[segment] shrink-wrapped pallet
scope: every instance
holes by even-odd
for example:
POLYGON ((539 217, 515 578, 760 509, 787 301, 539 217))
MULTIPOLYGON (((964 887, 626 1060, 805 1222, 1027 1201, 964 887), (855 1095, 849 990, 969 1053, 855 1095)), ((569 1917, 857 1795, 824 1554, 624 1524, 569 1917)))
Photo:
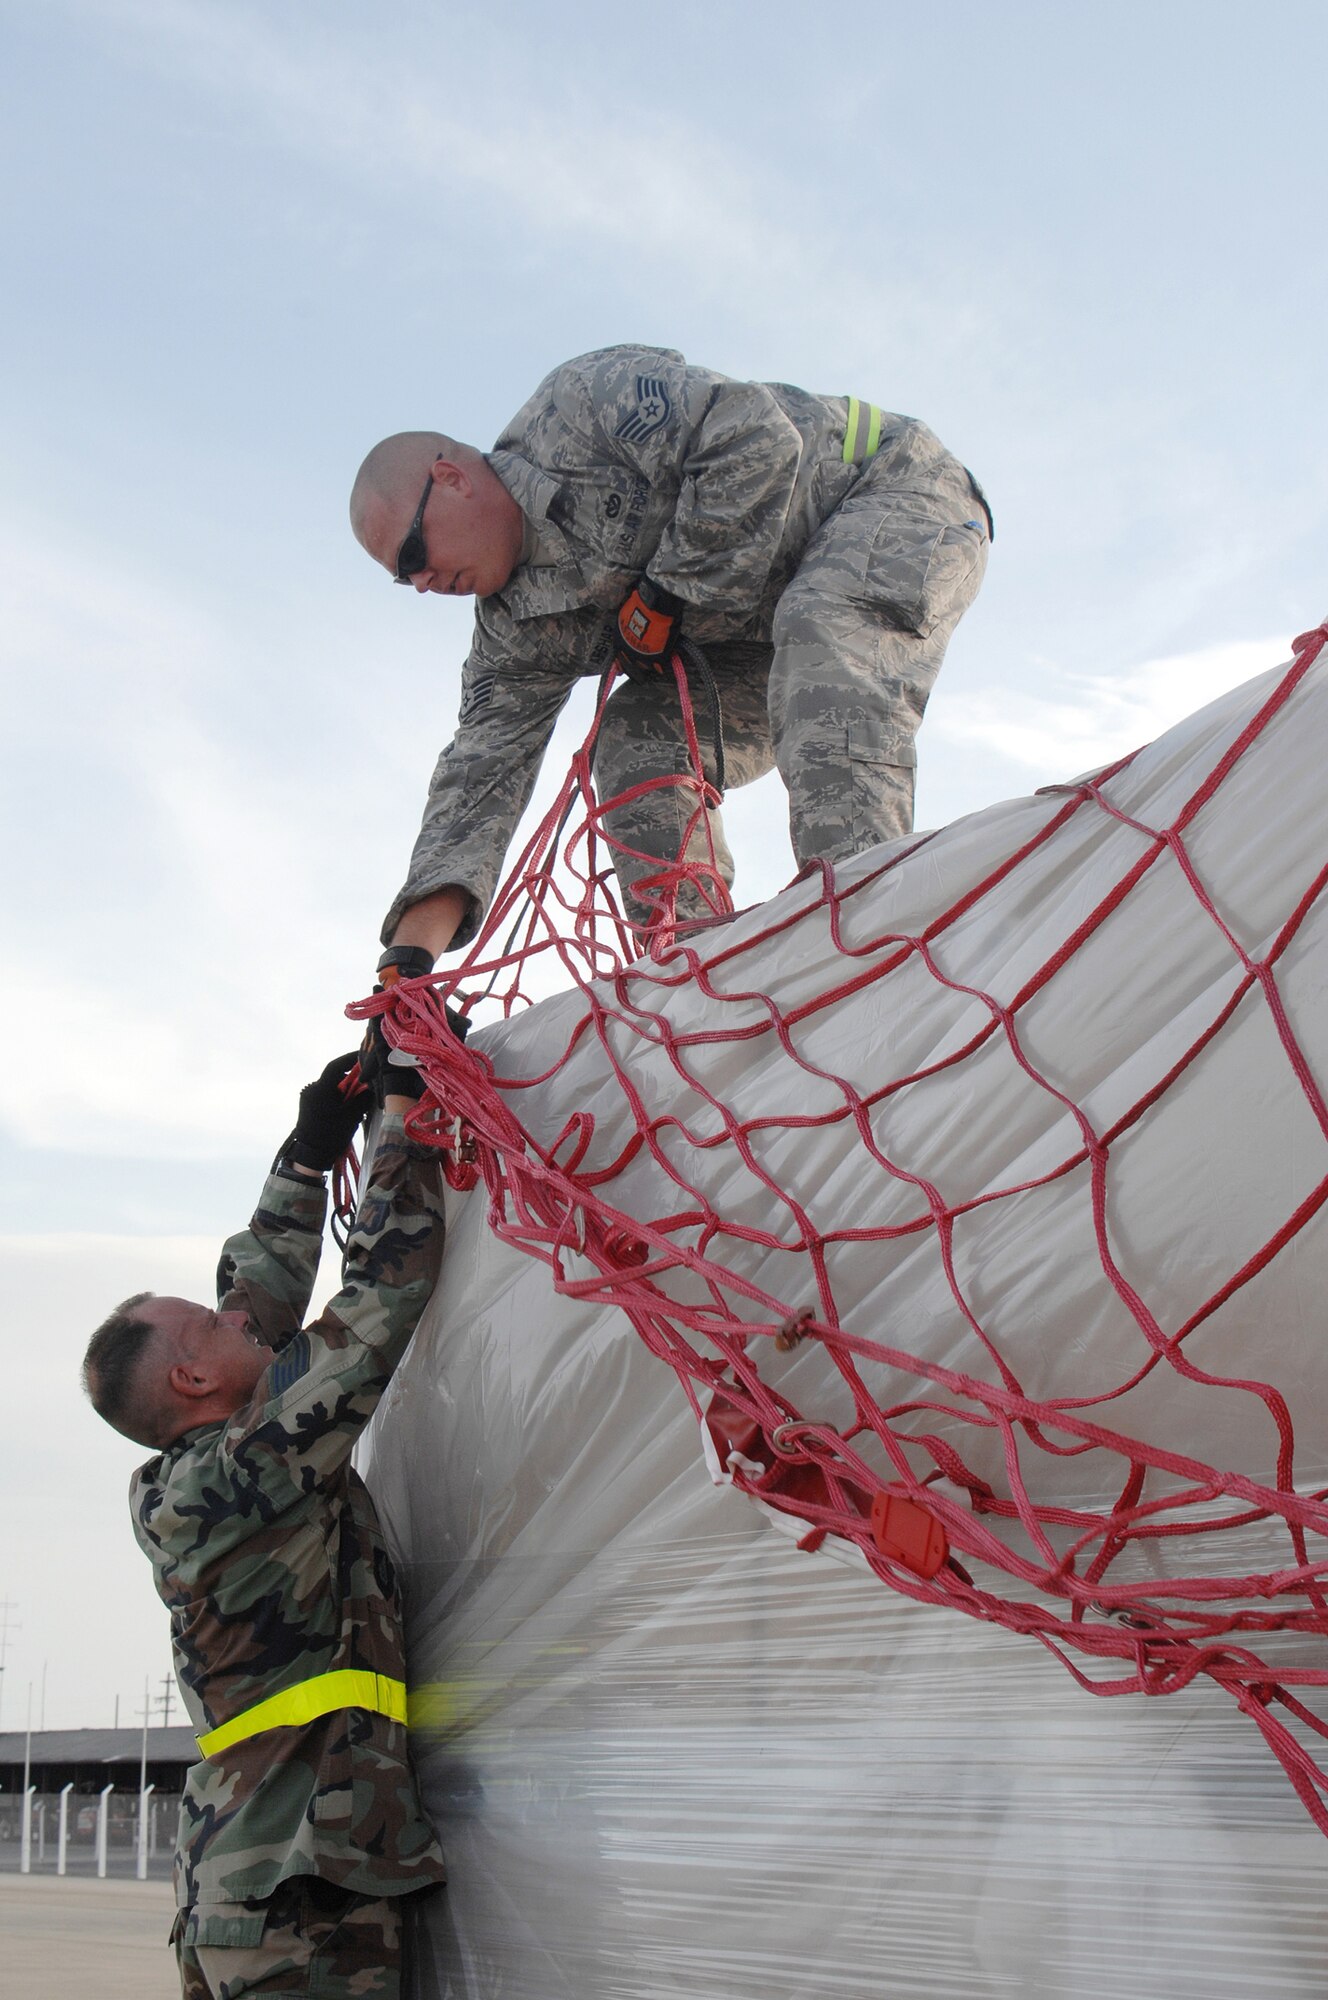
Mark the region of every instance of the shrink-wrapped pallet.
MULTIPOLYGON (((419 1775, 450 1863, 449 1891, 418 1914, 414 2000, 760 2000, 1030 1996, 1322 1996, 1328 1952, 1324 1841, 1254 1724, 1210 1676, 1166 1695, 1095 1696, 1029 1635, 893 1592, 844 1539, 799 1550, 785 1518, 725 1484, 725 1454, 621 1310, 575 1293, 579 1253, 564 1243, 557 1270, 493 1232, 485 1187, 451 1198, 443 1282, 368 1439, 367 1473, 404 1574, 419 1775)), ((623 1151, 638 1097, 664 1125, 611 1181, 614 1207, 645 1222, 677 1212, 684 1183, 733 1231, 705 1252, 790 1313, 817 1304, 788 1218, 795 1208, 820 1243, 840 1326, 980 1382, 999 1382, 998 1355, 1037 1402, 1094 1397, 1136 1376, 1153 1350, 1132 1300, 1168 1335, 1211 1304, 1183 1347, 1190 1374, 1164 1360, 1091 1417, 1119 1434, 1265 1487, 1278 1480, 1279 1427, 1267 1399, 1236 1380, 1275 1384, 1296 1426, 1295 1493, 1327 1486, 1324 1307, 1328 1230, 1314 1200, 1328 1173, 1320 1090, 1328 1071, 1328 933, 1314 884, 1324 866, 1328 683, 1317 665, 1275 706, 1278 673, 1235 691, 1156 742, 1090 796, 1058 788, 836 868, 831 901, 815 879, 691 942, 705 976, 678 977, 678 954, 620 978, 597 1031, 575 1035, 589 999, 573 990, 472 1036, 537 1147, 551 1147, 576 1112, 594 1118, 576 1172, 588 1183, 623 1151), (871 1099, 869 1148, 855 1118, 834 1118, 832 1077, 871 1099), (1018 1036, 979 1033, 993 1002, 1018 1008, 1018 1036), (788 1033, 734 1036, 771 1000, 788 1033), (901 1228, 931 1201, 935 1190, 954 1228, 901 1228), (1196 795, 1180 844, 1138 863, 1196 795), (1111 1146, 1065 1169, 1087 1129, 1111 1146), (888 977, 855 978, 896 951, 888 977)), ((1276 1575, 1293 1562, 1287 1520, 1275 1512, 1214 1534, 1138 1542, 1109 1572, 1145 1599, 1169 1578, 1276 1575)), ((843 1427, 853 1412, 843 1375, 817 1340, 759 1351, 760 1375, 810 1419, 843 1427)), ((1042 1509, 1109 1509, 1121 1466, 1108 1450, 1068 1456, 1026 1447, 1019 1474, 1042 1509)), ((948 1438, 974 1477, 1008 1492, 1005 1435, 932 1410, 896 1418, 897 1430, 948 1438)), ((1012 1569, 963 1554, 970 1575, 1010 1606, 1057 1603, 1016 1568, 1036 1552, 1019 1521, 1001 1521, 1012 1569)), ((1258 1635, 1271 1674, 1324 1667, 1323 1637, 1306 1630, 1258 1635)), ((862 1377, 882 1408, 906 1402, 920 1384, 868 1359, 862 1377)), ((935 1489, 958 1546, 971 1493, 944 1480, 935 1489)), ((665 1295, 695 1304, 706 1288, 685 1266, 659 1280, 665 1295)), ((1155 1462, 1148 1492, 1186 1485, 1155 1462)))

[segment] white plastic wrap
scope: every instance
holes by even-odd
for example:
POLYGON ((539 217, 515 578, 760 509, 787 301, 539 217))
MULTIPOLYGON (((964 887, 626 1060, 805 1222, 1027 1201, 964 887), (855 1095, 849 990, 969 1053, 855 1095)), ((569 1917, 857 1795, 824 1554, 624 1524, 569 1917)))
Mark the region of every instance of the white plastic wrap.
MULTIPOLYGON (((547 1266, 494 1239, 481 1190, 454 1200, 441 1289, 371 1432, 367 1473, 403 1567, 421 1782, 448 1856, 451 1883, 421 1924, 414 2000, 761 2000, 1027 1996, 1322 1996, 1328 1971, 1327 1848, 1253 1724, 1208 1681, 1161 1699, 1094 1697, 1031 1639, 899 1598, 852 1556, 798 1552, 757 1504, 710 1481, 696 1421, 675 1381, 617 1312, 556 1295, 547 1266)), ((1119 1265, 1169 1331, 1222 1284, 1328 1174, 1328 1143, 1257 992, 1113 1153, 1108 1224, 1119 1265)), ((1235 982, 1233 950, 1167 855, 1020 1017, 1039 1067, 1102 1127, 1165 1074, 1235 982)), ((1082 1395, 1125 1378, 1148 1351, 1101 1268, 1087 1168, 969 1214, 954 1241, 961 1281, 1033 1396, 1082 1395)), ((1263 953, 1323 865, 1328 683, 1317 666, 1195 819, 1188 844, 1223 922, 1252 956, 1263 953)), ((981 1054, 887 1100, 872 1124, 893 1162, 945 1189, 947 1201, 1034 1177, 1073 1149, 1070 1116, 1027 1080, 998 1037, 981 1054)), ((937 941, 947 978, 1010 998, 1126 872, 1144 837, 1095 808, 1081 813, 937 941)), ((1275 1380, 1297 1421, 1297 1488, 1328 1484, 1323 1313, 1328 1237, 1321 1212, 1195 1333, 1186 1351, 1207 1370, 1275 1380)), ((909 965, 798 1027, 798 1054, 870 1086, 923 1068, 972 1034, 976 1003, 909 965)), ((841 1324, 975 1375, 987 1373, 928 1232, 831 1250, 841 1324)), ((1065 804, 1054 794, 1002 805, 939 834, 844 910, 844 944, 890 929, 916 936, 1065 804)), ((1165 1368, 1101 1414, 1117 1429, 1263 1481, 1272 1477, 1276 1431, 1249 1393, 1199 1388, 1165 1368)), ((913 1188, 874 1170, 843 1122, 769 1140, 764 1162, 824 1226, 876 1225, 917 1205, 913 1188)), ((1270 674, 1168 733, 1110 786, 1117 807, 1160 825, 1175 812, 1277 683, 1270 674)), ((806 916, 734 968, 788 1009, 843 976, 811 884, 715 933, 710 957, 805 906, 806 916)), ((598 1042, 585 1036, 552 1082, 520 1093, 520 1116, 546 1142, 580 1109, 597 1119, 587 1168, 617 1151, 628 1114, 598 1042)), ((769 1037, 694 1060, 738 1113, 817 1108, 809 1075, 769 1037)), ((1316 1078, 1328 1076, 1324 906, 1316 903, 1277 966, 1289 1019, 1316 1078)), ((573 992, 482 1034, 501 1080, 544 1072, 587 1003, 573 992)), ((1288 1562, 1286 1528, 1274 1521, 1183 1544, 1187 1572, 1236 1575, 1288 1562)), ((762 1219, 760 1189, 731 1153, 677 1139, 689 1177, 725 1217, 762 1219)), ((771 1343, 760 1365, 809 1416, 843 1419, 843 1387, 816 1345, 777 1356, 771 1343)), ((672 1106, 703 1137, 708 1112, 659 1049, 624 1034, 614 1046, 654 1112, 672 1106)), ((1109 1505, 1119 1467, 1096 1454, 1028 1465, 1039 1499, 1109 1505)), ((631 1000, 683 1032, 726 1003, 643 976, 631 1000)), ((728 1262, 793 1308, 804 1302, 790 1254, 734 1242, 728 1262)), ((645 1156, 614 1185, 614 1202, 645 1218, 675 1209, 678 1194, 645 1156)), ((1277 1665, 1324 1665, 1322 1640, 1261 1640, 1277 1665)), ((964 1456, 1001 1491, 1001 1451, 962 1429, 964 1456)), ((1169 1548, 1155 1543, 1129 1573, 1157 1577, 1169 1548)), ((836 871, 845 885, 879 865, 879 853, 836 871)), ((879 1367, 867 1372, 882 1400, 901 1394, 879 1367)))

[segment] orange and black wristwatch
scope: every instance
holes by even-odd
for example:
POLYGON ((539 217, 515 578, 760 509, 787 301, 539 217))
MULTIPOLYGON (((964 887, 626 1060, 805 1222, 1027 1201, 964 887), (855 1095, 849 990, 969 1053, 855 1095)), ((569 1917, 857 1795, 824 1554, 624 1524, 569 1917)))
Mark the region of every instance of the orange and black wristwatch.
POLYGON ((631 677, 660 673, 667 665, 676 643, 684 602, 648 578, 643 576, 617 613, 618 649, 616 664, 631 677))
POLYGON ((392 986, 403 980, 427 976, 434 970, 434 958, 425 947, 417 945, 393 945, 384 950, 376 968, 379 985, 384 988, 392 986))

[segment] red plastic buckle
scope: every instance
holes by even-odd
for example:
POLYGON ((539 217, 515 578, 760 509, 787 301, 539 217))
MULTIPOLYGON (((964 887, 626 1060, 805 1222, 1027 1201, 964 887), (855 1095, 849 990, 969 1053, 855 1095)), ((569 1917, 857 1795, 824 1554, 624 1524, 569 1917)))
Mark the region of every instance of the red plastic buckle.
POLYGON ((469 1192, 477 1185, 480 1175, 478 1147, 473 1131, 458 1117, 454 1122, 453 1135, 450 1142, 443 1150, 443 1175, 449 1185, 457 1192, 469 1192))
POLYGON ((877 1492, 872 1501, 870 1524, 874 1540, 880 1553, 924 1579, 933 1577, 949 1557, 948 1541, 940 1522, 925 1508, 899 1490, 887 1488, 877 1492))

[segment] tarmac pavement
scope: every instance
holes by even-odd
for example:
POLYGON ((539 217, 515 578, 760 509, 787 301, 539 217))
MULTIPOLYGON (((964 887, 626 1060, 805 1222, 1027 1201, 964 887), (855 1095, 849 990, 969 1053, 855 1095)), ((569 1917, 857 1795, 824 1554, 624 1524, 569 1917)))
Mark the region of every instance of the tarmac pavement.
POLYGON ((179 1989, 173 1954, 166 1943, 174 1911, 174 1897, 170 1882, 59 1877, 0 1873, 0 2000, 150 2000, 178 2000, 179 1989))

